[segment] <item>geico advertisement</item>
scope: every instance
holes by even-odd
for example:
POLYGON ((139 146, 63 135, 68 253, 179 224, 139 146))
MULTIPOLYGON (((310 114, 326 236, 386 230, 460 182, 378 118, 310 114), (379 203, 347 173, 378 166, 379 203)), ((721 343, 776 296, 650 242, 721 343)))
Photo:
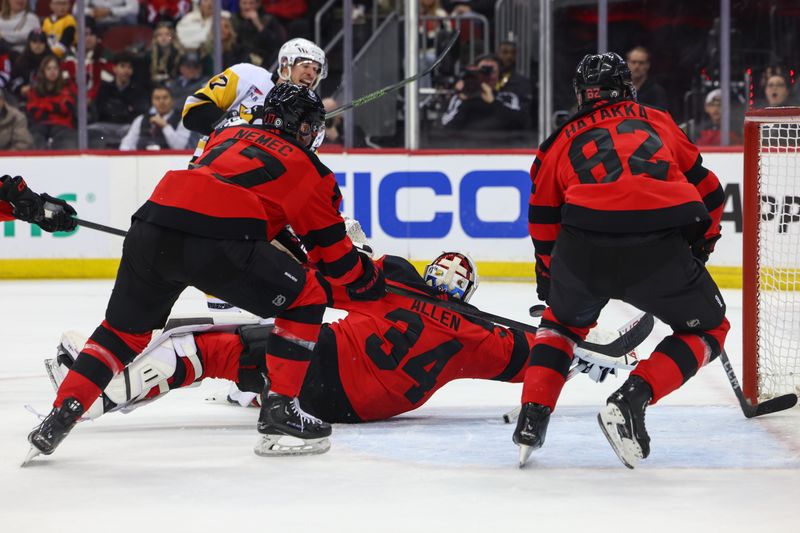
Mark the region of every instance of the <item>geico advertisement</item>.
MULTIPOLYGON (((79 156, 2 158, 3 173, 23 176, 32 190, 63 199, 73 205, 81 218, 93 221, 107 221, 112 210, 112 199, 109 193, 112 180, 110 165, 106 158, 79 156)), ((119 256, 121 238, 80 227, 70 232, 46 233, 36 225, 18 221, 0 222, 0 259, 21 258, 105 258, 119 256)))
MULTIPOLYGON (((465 250, 481 261, 529 262, 533 255, 527 228, 527 211, 531 184, 528 172, 534 155, 420 155, 396 154, 368 155, 322 154, 321 159, 334 173, 342 191, 344 214, 358 219, 378 253, 392 253, 416 259, 429 258, 447 248, 465 250)), ((73 202, 81 218, 126 229, 130 216, 147 198, 160 177, 167 169, 183 167, 183 156, 75 156, 71 157, 3 157, 5 172, 25 175, 34 190, 60 196, 73 202)), ((66 235, 49 235, 24 223, 5 223, 0 242, 0 258, 72 257, 119 257, 121 238, 83 228, 66 235)), ((712 258, 712 265, 741 266, 742 188, 742 153, 713 153, 704 155, 705 164, 720 177, 726 196, 723 220, 723 236, 712 258)), ((800 222, 800 199, 784 193, 767 191, 766 195, 775 201, 763 208, 763 217, 775 226, 775 234, 797 239, 792 227, 800 222)))

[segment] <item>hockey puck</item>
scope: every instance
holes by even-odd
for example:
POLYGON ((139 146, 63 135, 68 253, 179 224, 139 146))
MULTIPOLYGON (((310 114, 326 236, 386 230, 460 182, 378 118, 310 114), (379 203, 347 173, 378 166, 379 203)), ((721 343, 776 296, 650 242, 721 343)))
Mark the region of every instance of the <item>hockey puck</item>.
POLYGON ((537 304, 532 306, 529 308, 529 315, 534 318, 538 318, 542 316, 543 313, 546 308, 546 306, 541 304, 537 304))

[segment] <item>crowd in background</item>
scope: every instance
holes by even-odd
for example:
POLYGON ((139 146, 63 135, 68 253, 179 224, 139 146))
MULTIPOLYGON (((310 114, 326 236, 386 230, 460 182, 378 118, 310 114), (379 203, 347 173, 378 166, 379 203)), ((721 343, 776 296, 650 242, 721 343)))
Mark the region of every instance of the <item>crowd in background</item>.
MULTIPOLYGON (((185 98, 201 87, 214 73, 213 0, 85 0, 85 12, 79 15, 72 0, 0 0, 0 150, 77 149, 76 73, 77 17, 85 16, 86 79, 90 149, 184 149, 193 146, 195 137, 181 125, 180 114, 185 98)), ((517 45, 512 36, 487 53, 467 58, 462 34, 460 55, 422 80, 423 133, 428 143, 455 142, 462 147, 534 146, 538 118, 536 56, 528 69, 530 79, 520 74, 517 45)), ((293 36, 314 39, 314 16, 325 0, 221 0, 222 69, 242 61, 271 68, 281 45, 293 36)), ((702 90, 700 105, 689 116, 676 106, 679 96, 658 82, 669 77, 644 46, 635 44, 624 51, 641 102, 670 110, 697 144, 721 144, 721 90, 711 83, 702 90)), ((421 70, 432 63, 440 51, 437 46, 456 30, 457 18, 478 15, 493 22, 495 0, 419 0, 421 70)), ((750 75, 749 101, 732 97, 731 144, 741 144, 741 116, 749 107, 798 105, 794 90, 797 74, 790 66, 779 63, 752 69, 750 75)), ((377 3, 384 10, 398 8, 393 0, 355 1, 354 22, 377 3)), ((370 140, 357 125, 355 146, 397 146, 403 139, 370 140)), ((564 103, 552 118, 555 127, 571 114, 569 89, 558 91, 564 103)), ((329 125, 328 145, 342 144, 342 118, 329 125)), ((333 74, 321 88, 321 96, 331 98, 339 82, 334 60, 333 74)), ((494 43, 492 35, 472 35, 482 43, 494 43)), ((404 114, 398 113, 400 129, 404 114)))

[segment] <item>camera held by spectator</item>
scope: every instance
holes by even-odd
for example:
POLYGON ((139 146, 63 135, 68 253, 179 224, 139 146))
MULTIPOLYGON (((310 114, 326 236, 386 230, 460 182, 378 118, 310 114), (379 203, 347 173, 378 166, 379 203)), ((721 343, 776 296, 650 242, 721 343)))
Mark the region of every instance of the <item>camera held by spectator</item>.
POLYGON ((456 91, 462 99, 477 98, 486 90, 481 88, 484 83, 490 91, 495 77, 493 67, 488 64, 483 66, 469 66, 465 68, 460 77, 461 84, 456 83, 455 87, 456 91))

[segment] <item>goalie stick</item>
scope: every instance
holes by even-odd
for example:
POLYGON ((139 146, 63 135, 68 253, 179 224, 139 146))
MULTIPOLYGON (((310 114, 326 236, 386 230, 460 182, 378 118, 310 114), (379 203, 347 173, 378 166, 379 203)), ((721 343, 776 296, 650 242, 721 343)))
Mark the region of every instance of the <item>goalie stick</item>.
MULTIPOLYGON (((426 294, 387 284, 387 292, 415 299, 452 310, 465 315, 513 328, 533 333, 537 331, 537 327, 529 324, 520 322, 486 312, 469 305, 452 301, 437 299, 426 294)), ((639 322, 626 333, 608 344, 600 344, 584 341, 579 344, 580 348, 613 357, 621 357, 632 351, 644 340, 648 337, 653 328, 654 322, 653 316, 649 314, 644 314, 639 322)))
POLYGON ((432 65, 423 71, 405 79, 373 92, 360 97, 347 104, 341 106, 325 114, 326 120, 337 116, 352 108, 357 107, 382 97, 389 93, 417 80, 431 73, 442 61, 457 41, 460 35, 460 31, 456 30, 451 39, 446 45, 441 53, 436 59, 432 65))
POLYGON ((727 354, 723 348, 719 357, 726 375, 735 394, 745 417, 750 418, 781 411, 794 407, 798 401, 798 396, 791 393, 776 397, 754 405, 745 397, 727 354))

